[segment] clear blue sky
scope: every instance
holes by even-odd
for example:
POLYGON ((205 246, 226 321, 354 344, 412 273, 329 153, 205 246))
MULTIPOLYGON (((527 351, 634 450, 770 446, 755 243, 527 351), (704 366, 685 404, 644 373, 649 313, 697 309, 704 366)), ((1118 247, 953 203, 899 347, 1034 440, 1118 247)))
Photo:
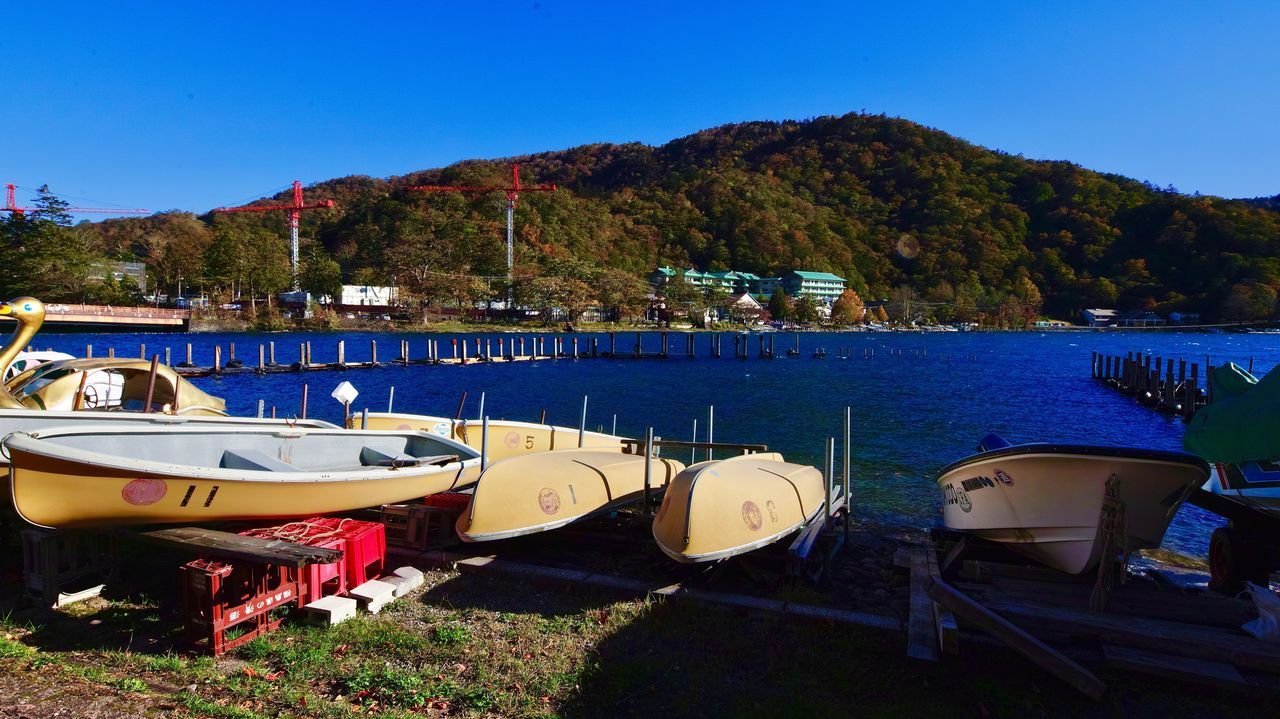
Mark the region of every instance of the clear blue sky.
POLYGON ((743 120, 800 118, 862 110, 912 119, 984 145, 1035 158, 1069 159, 1088 167, 1208 194, 1254 196, 1280 193, 1280 2, 981 2, 895 3, 526 1, 229 3, 28 2, 7 4, 0 39, 1 181, 32 187, 45 182, 77 202, 202 211, 283 187, 296 178, 308 183, 350 174, 393 175, 473 158, 495 158, 597 142, 663 142, 706 127, 743 120))

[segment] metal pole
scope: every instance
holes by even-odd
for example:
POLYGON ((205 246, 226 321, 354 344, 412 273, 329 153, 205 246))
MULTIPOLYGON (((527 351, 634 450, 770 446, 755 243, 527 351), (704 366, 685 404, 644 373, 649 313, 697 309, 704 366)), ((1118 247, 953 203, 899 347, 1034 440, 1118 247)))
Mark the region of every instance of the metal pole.
POLYGON ((487 451, 488 444, 487 440, 488 434, 489 419, 487 415, 482 415, 481 458, 481 468, 482 472, 486 469, 488 460, 487 451))
MULTIPOLYGON (((707 430, 707 440, 708 444, 712 444, 714 441, 713 437, 714 425, 714 405, 709 406, 709 416, 707 430)), ((707 453, 707 460, 710 461, 713 459, 713 449, 708 446, 707 453)))
POLYGON ((264 418, 265 410, 265 401, 262 399, 257 399, 257 418, 264 418))
POLYGON ((578 447, 583 448, 585 444, 585 431, 587 414, 588 400, 588 396, 584 394, 582 405, 579 434, 578 447))
POLYGON ((394 400, 395 387, 391 386, 389 390, 389 395, 387 408, 387 412, 391 414, 394 400))
POLYGON ((617 436, 617 416, 615 412, 612 419, 612 428, 611 433, 613 436, 617 436))
POLYGON ((843 470, 844 504, 846 512, 844 524, 844 531, 846 543, 850 526, 852 509, 851 502, 850 468, 851 460, 851 407, 846 406, 844 429, 844 461, 843 470))
POLYGON ((484 392, 482 392, 479 403, 479 414, 481 417, 485 417, 485 400, 486 396, 484 392))
POLYGON ((367 429, 369 411, 367 407, 362 410, 361 417, 361 429, 363 430, 367 429))
POLYGON ((643 508, 645 516, 651 515, 651 488, 652 474, 653 428, 649 427, 646 431, 645 442, 644 493, 644 499, 643 508))
POLYGON ((834 462, 834 438, 826 438, 824 467, 825 483, 824 524, 824 529, 830 526, 831 514, 831 503, 833 488, 834 462))
MULTIPOLYGON (((696 443, 697 439, 697 432, 698 420, 694 417, 691 442, 696 443)), ((697 461, 697 447, 691 447, 691 464, 696 463, 697 461)))

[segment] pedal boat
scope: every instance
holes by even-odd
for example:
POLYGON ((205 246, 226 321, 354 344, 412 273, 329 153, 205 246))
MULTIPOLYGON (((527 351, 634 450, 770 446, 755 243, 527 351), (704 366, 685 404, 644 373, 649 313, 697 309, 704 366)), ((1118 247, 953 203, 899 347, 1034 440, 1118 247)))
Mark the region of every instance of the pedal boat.
POLYGON ((795 532, 822 512, 825 499, 825 485, 822 473, 817 468, 785 462, 779 453, 757 453, 691 465, 678 475, 667 489, 652 525, 653 535, 659 547, 667 556, 681 563, 695 563, 721 560, 766 546, 795 532))
MULTIPOLYGON (((468 542, 492 541, 553 530, 579 520, 611 511, 642 500, 644 495, 645 458, 643 454, 628 454, 607 449, 568 449, 560 451, 513 456, 489 466, 479 478, 468 509, 459 518, 456 525, 458 536, 468 542)), ((661 491, 685 466, 675 460, 654 457, 650 465, 651 492, 661 491)))
MULTIPOLYGON (((487 460, 490 464, 511 457, 543 452, 579 448, 579 430, 575 428, 509 420, 489 419, 487 460)), ((411 414, 369 412, 367 418, 366 429, 389 430, 414 430, 427 432, 461 442, 480 452, 482 443, 483 421, 479 419, 470 420, 411 414)), ((582 431, 582 448, 622 452, 624 438, 605 433, 582 431)), ((363 416, 352 416, 348 426, 359 427, 363 416)))
POLYGON ((314 516, 394 503, 459 488, 466 470, 479 464, 478 453, 460 443, 423 433, 265 427, 164 426, 149 428, 100 426, 79 428, 59 428, 8 435, 1 446, 11 461, 11 494, 16 512, 31 524, 55 528, 139 524, 187 523, 314 516))
POLYGON ((991 435, 979 445, 979 453, 942 468, 936 483, 942 494, 945 527, 1003 545, 1061 572, 1076 575, 1095 569, 1105 550, 1100 524, 1108 479, 1118 479, 1118 497, 1123 506, 1126 549, 1133 550, 1159 547, 1169 523, 1185 499, 1209 477, 1209 466, 1196 456, 1184 452, 1060 444, 1011 444, 991 435))

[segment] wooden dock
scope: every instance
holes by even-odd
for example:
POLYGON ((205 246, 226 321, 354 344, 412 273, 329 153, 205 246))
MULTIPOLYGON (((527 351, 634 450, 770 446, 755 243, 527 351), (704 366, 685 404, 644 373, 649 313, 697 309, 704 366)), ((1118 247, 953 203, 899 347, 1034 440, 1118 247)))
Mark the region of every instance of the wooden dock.
POLYGON ((1258 614, 1251 601, 1178 586, 1151 570, 1145 576, 1129 574, 1100 591, 1096 576, 1074 577, 1041 567, 1004 563, 982 553, 981 546, 954 544, 954 537, 942 537, 942 543, 900 547, 894 564, 910 577, 911 592, 907 655, 926 662, 948 661, 962 643, 1003 644, 1089 696, 1100 699, 1107 688, 1088 667, 1101 666, 1218 687, 1280 689, 1280 645, 1255 638, 1240 628, 1258 614), (1101 592, 1103 611, 1095 610, 1101 592))
MULTIPOLYGON (((1134 397, 1137 402, 1158 412, 1182 417, 1186 421, 1190 421, 1195 412, 1211 400, 1212 367, 1209 363, 1209 357, 1205 357, 1205 374, 1202 381, 1199 362, 1180 358, 1164 358, 1155 355, 1131 352, 1123 356, 1095 352, 1091 353, 1091 378, 1125 395, 1134 397)), ((1251 372, 1253 363, 1251 358, 1248 366, 1251 372)))

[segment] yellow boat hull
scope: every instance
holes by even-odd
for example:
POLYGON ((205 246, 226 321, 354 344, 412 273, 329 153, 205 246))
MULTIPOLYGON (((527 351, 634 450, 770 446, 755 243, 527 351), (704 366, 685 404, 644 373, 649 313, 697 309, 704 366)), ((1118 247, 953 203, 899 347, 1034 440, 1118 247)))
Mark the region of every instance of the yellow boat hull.
MULTIPOLYGON (((645 457, 600 449, 572 449, 512 457, 492 465, 482 474, 476 486, 470 507, 457 521, 457 534, 465 541, 473 542, 497 540, 552 530, 583 518, 636 502, 644 497, 645 457)), ((654 458, 651 464, 650 486, 653 491, 659 490, 685 468, 675 460, 654 458)))
POLYGON ((11 492, 15 509, 24 520, 36 525, 61 528, 141 524, 198 523, 235 520, 278 519, 312 516, 400 502, 453 489, 461 479, 461 470, 422 475, 405 472, 402 476, 354 481, 281 482, 225 481, 99 468, 12 450, 11 492))
MULTIPOLYGON (((536 453, 579 448, 579 429, 510 420, 490 419, 487 458, 490 464, 508 458, 536 453)), ((464 443, 478 451, 482 449, 483 420, 461 420, 432 416, 390 413, 369 413, 365 428, 372 430, 408 430, 423 431, 464 443)), ((622 437, 589 431, 582 434, 582 448, 622 451, 622 437)), ((352 426, 359 426, 361 417, 353 417, 348 423, 352 426)))
POLYGON ((787 463, 777 453, 762 453, 691 465, 678 475, 667 489, 652 526, 654 538, 663 552, 676 561, 690 563, 720 560, 768 545, 799 529, 821 511, 825 500, 824 476, 816 468, 787 463))

